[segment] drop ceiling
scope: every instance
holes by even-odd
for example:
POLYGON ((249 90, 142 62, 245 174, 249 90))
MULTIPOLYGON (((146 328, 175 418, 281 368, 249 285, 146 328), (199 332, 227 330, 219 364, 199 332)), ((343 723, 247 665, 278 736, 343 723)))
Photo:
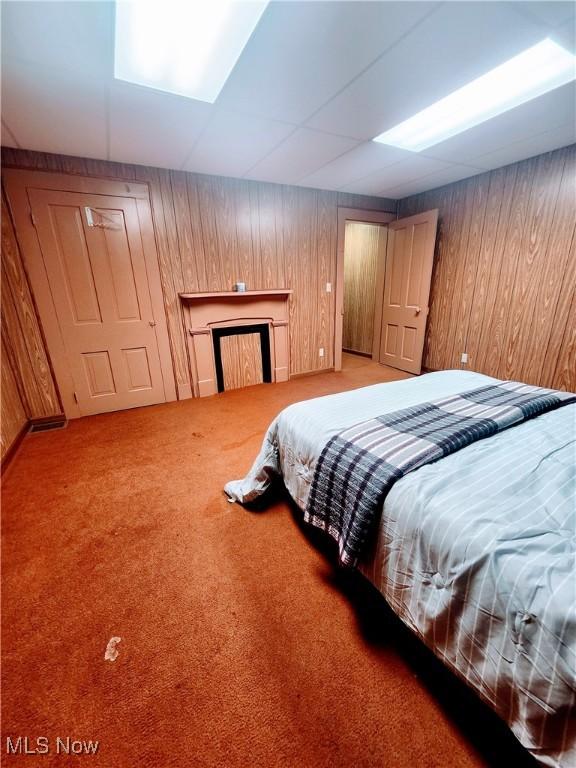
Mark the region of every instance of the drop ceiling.
POLYGON ((374 143, 370 139, 548 36, 575 53, 575 4, 566 2, 271 2, 215 104, 200 102, 113 80, 114 4, 110 2, 2 2, 2 145, 41 151, 396 198, 400 198, 576 142, 576 84, 566 85, 418 154, 374 143))

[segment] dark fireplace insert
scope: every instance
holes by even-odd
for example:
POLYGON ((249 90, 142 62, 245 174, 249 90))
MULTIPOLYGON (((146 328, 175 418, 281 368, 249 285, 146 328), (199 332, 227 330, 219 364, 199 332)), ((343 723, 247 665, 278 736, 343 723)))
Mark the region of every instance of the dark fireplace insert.
POLYGON ((272 380, 271 373, 270 346, 269 326, 265 323, 258 324, 231 326, 212 329, 212 334, 214 349, 217 386, 218 392, 224 392, 224 377, 223 372, 220 339, 225 336, 259 333, 260 337, 260 344, 262 360, 262 367, 263 381, 270 384, 272 380))

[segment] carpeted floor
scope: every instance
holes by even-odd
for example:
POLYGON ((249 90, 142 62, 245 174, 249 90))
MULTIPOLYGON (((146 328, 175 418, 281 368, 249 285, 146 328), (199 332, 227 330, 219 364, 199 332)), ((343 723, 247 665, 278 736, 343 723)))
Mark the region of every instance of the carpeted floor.
POLYGON ((288 766, 308 768, 348 766, 414 768, 522 765, 525 755, 504 727, 391 616, 381 598, 361 577, 339 574, 332 564, 331 548, 304 527, 296 510, 283 498, 258 514, 228 503, 221 490, 226 480, 244 475, 258 450, 267 424, 281 408, 294 401, 403 376, 362 358, 347 357, 345 371, 234 391, 214 397, 97 416, 71 422, 67 429, 27 437, 3 478, 3 702, 2 765, 49 766, 78 765, 130 768, 288 766), (7 739, 49 737, 50 755, 6 756, 7 739), (97 755, 71 758, 56 754, 56 737, 100 742, 97 755), (117 661, 104 661, 107 641, 120 636, 117 661))

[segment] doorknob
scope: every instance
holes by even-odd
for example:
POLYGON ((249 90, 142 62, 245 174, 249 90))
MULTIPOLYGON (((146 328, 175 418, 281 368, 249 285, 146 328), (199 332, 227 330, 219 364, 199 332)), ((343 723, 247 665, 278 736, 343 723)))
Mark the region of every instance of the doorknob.
POLYGON ((150 327, 154 327, 156 324, 156 322, 154 321, 149 321, 149 323, 150 327))
POLYGON ((421 307, 420 306, 416 306, 415 309, 415 315, 419 315, 421 311, 421 307))

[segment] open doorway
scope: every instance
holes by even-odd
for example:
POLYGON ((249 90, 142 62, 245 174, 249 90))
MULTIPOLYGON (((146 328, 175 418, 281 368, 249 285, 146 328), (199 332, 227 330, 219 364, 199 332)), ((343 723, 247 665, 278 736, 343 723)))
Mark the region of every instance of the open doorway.
POLYGON ((378 361, 381 320, 381 309, 384 281, 388 224, 397 218, 394 213, 347 208, 339 208, 338 237, 338 254, 336 296, 335 370, 340 370, 344 358, 348 365, 361 362, 362 358, 378 361))
POLYGON ((335 321, 335 370, 341 370, 344 353, 349 366, 352 355, 416 374, 421 372, 438 215, 437 209, 399 220, 394 214, 353 209, 339 209, 338 246, 335 321))
POLYGON ((380 277, 379 272, 384 261, 387 237, 387 225, 348 220, 345 225, 344 260, 343 326, 342 347, 344 353, 372 358, 375 344, 375 326, 379 325, 378 312, 381 308, 377 296, 376 287, 380 277))

